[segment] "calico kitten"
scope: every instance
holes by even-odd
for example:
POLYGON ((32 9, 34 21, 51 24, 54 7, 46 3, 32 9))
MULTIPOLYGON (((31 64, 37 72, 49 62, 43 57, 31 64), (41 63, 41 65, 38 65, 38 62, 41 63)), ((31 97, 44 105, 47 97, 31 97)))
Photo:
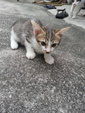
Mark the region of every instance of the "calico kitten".
POLYGON ((21 19, 17 21, 13 24, 12 28, 11 33, 10 45, 12 49, 17 49, 19 45, 19 43, 20 43, 25 46, 26 50, 26 56, 28 59, 32 59, 35 58, 37 52, 38 53, 42 54, 43 52, 44 56, 45 62, 49 63, 47 64, 52 64, 54 63, 54 59, 51 55, 51 53, 54 49, 55 48, 59 45, 61 39, 62 33, 68 30, 70 28, 68 27, 60 29, 56 29, 44 28, 40 21, 39 21, 35 19, 21 19))

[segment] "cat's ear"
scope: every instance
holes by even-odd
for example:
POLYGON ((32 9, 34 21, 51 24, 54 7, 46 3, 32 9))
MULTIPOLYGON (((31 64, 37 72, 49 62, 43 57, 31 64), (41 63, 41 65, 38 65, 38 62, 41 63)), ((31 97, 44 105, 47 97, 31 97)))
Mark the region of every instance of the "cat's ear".
POLYGON ((61 29, 56 29, 55 32, 56 35, 61 35, 62 37, 62 34, 70 29, 70 27, 66 27, 61 29))
POLYGON ((31 20, 32 25, 36 36, 37 36, 44 33, 44 30, 39 26, 41 25, 37 24, 34 20, 31 20))

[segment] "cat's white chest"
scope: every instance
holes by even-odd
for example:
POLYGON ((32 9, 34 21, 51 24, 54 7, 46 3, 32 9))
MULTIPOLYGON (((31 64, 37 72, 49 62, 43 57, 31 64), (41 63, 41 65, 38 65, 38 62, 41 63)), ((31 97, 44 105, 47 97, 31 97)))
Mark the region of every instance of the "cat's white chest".
POLYGON ((31 42, 33 49, 38 53, 43 53, 42 50, 41 46, 39 45, 35 38, 36 37, 32 37, 31 42))

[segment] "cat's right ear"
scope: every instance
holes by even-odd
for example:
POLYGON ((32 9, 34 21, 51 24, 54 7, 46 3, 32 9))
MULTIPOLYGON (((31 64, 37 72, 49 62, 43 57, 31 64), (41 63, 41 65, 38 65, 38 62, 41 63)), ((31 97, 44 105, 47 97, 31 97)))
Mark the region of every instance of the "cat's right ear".
POLYGON ((34 30, 35 36, 37 36, 44 33, 43 29, 41 28, 39 24, 38 24, 33 20, 31 20, 32 25, 34 30))
POLYGON ((58 35, 62 36, 62 34, 70 29, 72 27, 67 27, 60 29, 56 29, 55 32, 56 35, 58 35))

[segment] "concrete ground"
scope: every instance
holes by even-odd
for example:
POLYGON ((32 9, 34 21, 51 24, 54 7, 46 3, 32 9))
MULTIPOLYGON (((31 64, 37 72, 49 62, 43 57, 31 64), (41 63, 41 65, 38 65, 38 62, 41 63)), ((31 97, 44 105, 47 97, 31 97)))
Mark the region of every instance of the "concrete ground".
POLYGON ((15 0, 14 2, 9 0, 0 0, 0 113, 85 113, 85 29, 83 29, 79 27, 68 24, 63 20, 59 20, 57 19, 45 9, 43 7, 35 5, 22 3, 17 3, 15 0), (10 49, 10 37, 11 25, 18 19, 23 17, 26 18, 30 16, 35 16, 41 20, 44 25, 49 26, 55 27, 59 28, 67 26, 71 26, 71 29, 63 35, 62 40, 60 45, 55 51, 53 55, 55 59, 55 64, 53 65, 49 65, 44 62, 43 57, 42 55, 38 55, 34 60, 28 60, 25 56, 25 51, 24 47, 20 47, 19 49, 14 51, 10 49))

